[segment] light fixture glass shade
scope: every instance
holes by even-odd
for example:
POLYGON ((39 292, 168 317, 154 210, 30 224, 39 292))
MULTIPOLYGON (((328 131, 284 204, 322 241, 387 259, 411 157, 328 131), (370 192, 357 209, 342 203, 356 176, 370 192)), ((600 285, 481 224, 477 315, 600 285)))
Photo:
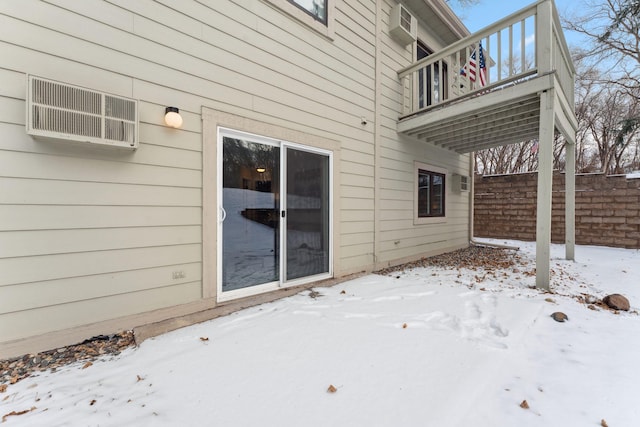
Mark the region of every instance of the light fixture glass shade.
POLYGON ((263 167, 260 167, 256 168, 256 171, 259 173, 264 173, 266 170, 267 169, 263 167))
POLYGON ((183 119, 179 113, 179 109, 175 107, 166 107, 165 112, 165 122, 169 127, 176 128, 180 128, 183 123, 183 119))

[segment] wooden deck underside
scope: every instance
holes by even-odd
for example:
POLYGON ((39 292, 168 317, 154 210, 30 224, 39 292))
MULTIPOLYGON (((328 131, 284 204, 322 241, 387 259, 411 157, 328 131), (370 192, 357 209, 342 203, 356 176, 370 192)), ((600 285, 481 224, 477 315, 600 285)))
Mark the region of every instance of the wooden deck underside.
POLYGON ((398 124, 398 131, 415 137, 425 142, 463 154, 488 148, 537 139, 539 135, 540 119, 540 94, 554 87, 555 80, 553 74, 543 75, 520 83, 496 87, 487 87, 485 91, 476 95, 447 104, 443 104, 433 109, 426 109, 411 116, 401 119, 398 124))

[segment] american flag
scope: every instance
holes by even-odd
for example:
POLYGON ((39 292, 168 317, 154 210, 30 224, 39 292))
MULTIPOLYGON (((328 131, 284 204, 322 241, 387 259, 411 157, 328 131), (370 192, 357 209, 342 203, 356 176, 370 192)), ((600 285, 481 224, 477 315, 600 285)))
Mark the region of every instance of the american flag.
POLYGON ((479 86, 482 87, 486 86, 486 64, 482 46, 483 45, 479 44, 478 48, 473 51, 469 59, 465 65, 460 71, 461 75, 466 76, 468 71, 470 81, 474 82, 478 81, 479 86), (476 58, 476 52, 479 52, 479 68, 478 66, 476 58))

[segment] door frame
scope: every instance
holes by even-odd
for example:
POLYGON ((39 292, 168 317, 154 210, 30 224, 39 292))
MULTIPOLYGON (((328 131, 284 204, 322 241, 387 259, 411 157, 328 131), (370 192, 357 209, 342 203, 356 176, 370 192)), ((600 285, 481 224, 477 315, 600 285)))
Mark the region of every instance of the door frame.
POLYGON ((334 170, 333 161, 334 151, 244 131, 239 130, 224 126, 217 126, 216 133, 216 157, 215 162, 217 174, 215 193, 215 213, 217 234, 216 245, 216 298, 218 302, 227 301, 300 285, 333 277, 334 251, 334 170), (224 214, 222 209, 223 183, 222 169, 223 153, 223 139, 226 135, 279 147, 280 151, 280 208, 279 216, 281 220, 279 231, 279 280, 229 291, 223 292, 222 287, 223 262, 222 239, 224 214), (326 156, 328 160, 328 183, 329 193, 328 200, 329 226, 328 258, 329 256, 328 272, 303 277, 291 280, 286 280, 286 218, 282 220, 282 212, 287 209, 286 182, 286 153, 288 149, 299 150, 326 156))

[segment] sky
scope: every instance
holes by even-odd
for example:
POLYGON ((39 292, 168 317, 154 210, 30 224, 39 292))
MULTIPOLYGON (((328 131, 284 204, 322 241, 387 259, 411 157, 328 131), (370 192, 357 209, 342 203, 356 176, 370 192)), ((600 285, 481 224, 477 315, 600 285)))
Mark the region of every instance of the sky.
POLYGON ((267 304, 256 306, 147 340, 113 358, 105 358, 87 366, 83 362, 27 378, 0 390, 0 414, 2 427, 39 426, 262 426, 443 427, 636 426, 640 417, 640 369, 636 369, 640 351, 640 283, 640 250, 577 245, 575 262, 565 260, 563 245, 551 246, 552 285, 550 294, 533 288, 535 281, 535 242, 493 241, 518 247, 513 265, 493 261, 471 268, 435 266, 413 267, 383 275, 370 274, 329 287, 319 287, 267 304), (631 311, 612 312, 596 303, 610 293, 624 294, 631 302, 631 311), (569 319, 561 324, 550 317, 553 312, 563 312, 569 319))
MULTIPOLYGON (((534 3, 534 0, 480 0, 477 5, 461 7, 454 0, 449 3, 452 8, 472 33, 481 29, 513 13, 534 3)), ((575 12, 576 0, 555 0, 556 7, 561 17, 575 12)), ((581 42, 582 40, 578 34, 571 32, 565 31, 565 36, 570 47, 581 42)))

